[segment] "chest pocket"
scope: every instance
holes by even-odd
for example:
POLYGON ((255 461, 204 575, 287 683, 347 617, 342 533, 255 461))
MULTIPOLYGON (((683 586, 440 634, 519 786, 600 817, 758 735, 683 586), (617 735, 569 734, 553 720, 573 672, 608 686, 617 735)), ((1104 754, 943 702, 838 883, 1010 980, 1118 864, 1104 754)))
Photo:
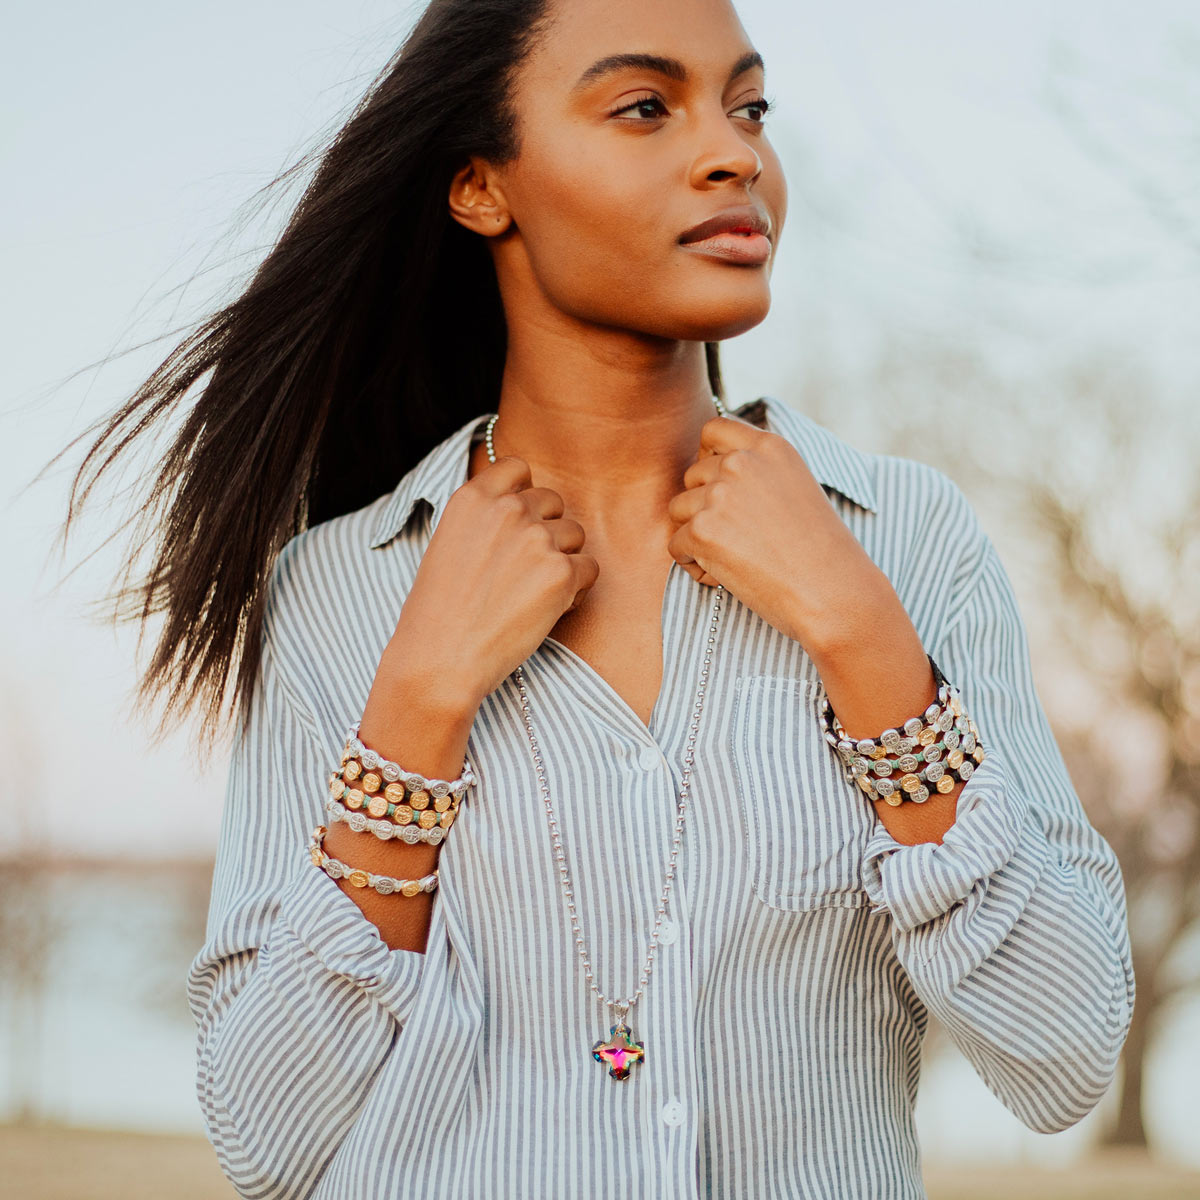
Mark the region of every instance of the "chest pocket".
POLYGON ((769 906, 792 911, 826 907, 861 907, 870 903, 862 885, 862 855, 876 817, 866 799, 845 779, 836 756, 824 739, 820 716, 820 687, 815 682, 786 676, 746 675, 736 679, 731 748, 736 777, 737 798, 750 858, 749 872, 755 894, 769 906))

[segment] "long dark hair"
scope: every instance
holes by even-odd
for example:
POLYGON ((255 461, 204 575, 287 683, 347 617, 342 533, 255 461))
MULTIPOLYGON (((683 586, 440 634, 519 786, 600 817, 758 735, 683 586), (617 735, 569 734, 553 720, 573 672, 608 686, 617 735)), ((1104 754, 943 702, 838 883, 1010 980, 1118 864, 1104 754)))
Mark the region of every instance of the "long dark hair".
MULTIPOLYGON (((376 500, 382 478, 397 480, 452 431, 497 403, 506 351, 506 325, 492 261, 483 240, 449 217, 448 188, 453 173, 472 153, 501 164, 518 155, 518 127, 510 99, 512 79, 548 20, 547 0, 432 0, 403 44, 329 145, 309 158, 316 170, 282 233, 242 293, 185 336, 126 403, 80 436, 98 433, 73 481, 64 533, 102 474, 136 442, 178 413, 178 428, 137 512, 134 545, 149 541, 154 549, 143 577, 131 579, 132 557, 113 601, 118 619, 164 618, 138 694, 141 703, 166 695, 159 730, 194 706, 202 713, 201 740, 209 742, 230 710, 248 702, 258 672, 266 585, 279 550, 298 531, 376 500), (376 471, 347 470, 348 460, 366 446, 376 471), (471 322, 461 320, 461 296, 472 296, 471 322)), ((723 397, 716 343, 705 344, 713 393, 723 397)))

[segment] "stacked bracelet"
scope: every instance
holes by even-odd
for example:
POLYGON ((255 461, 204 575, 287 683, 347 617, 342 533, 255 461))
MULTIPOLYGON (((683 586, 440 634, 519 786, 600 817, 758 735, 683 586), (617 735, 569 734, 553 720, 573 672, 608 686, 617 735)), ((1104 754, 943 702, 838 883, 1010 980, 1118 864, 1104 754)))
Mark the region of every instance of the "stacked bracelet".
POLYGON ((423 892, 430 893, 438 887, 438 876, 437 871, 416 880, 401 879, 373 874, 330 857, 321 849, 327 830, 325 826, 317 826, 313 831, 308 849, 311 862, 322 869, 334 880, 345 878, 352 886, 360 888, 371 887, 380 895, 400 894, 406 897, 413 897, 423 892))
POLYGON ((848 778, 873 800, 881 799, 892 806, 899 806, 906 798, 919 803, 928 799, 932 788, 943 794, 952 791, 958 781, 966 782, 986 756, 974 723, 964 710, 958 689, 949 683, 933 659, 929 658, 939 689, 937 702, 929 706, 921 717, 912 717, 899 728, 885 730, 878 738, 850 739, 825 697, 822 710, 826 739, 844 763, 848 778))
POLYGON ((428 789, 420 788, 406 795, 402 784, 395 782, 381 788, 382 781, 378 774, 371 772, 363 773, 357 759, 351 759, 329 777, 330 799, 342 802, 347 809, 356 814, 365 808, 367 817, 376 819, 391 818, 397 826, 415 825, 426 830, 438 826, 448 831, 456 817, 460 800, 451 794, 434 797, 428 789))
POLYGON ((356 760, 364 773, 379 776, 382 784, 400 783, 411 793, 426 791, 436 800, 452 794, 459 801, 468 787, 476 781, 468 761, 464 760, 462 776, 452 781, 429 779, 418 773, 406 771, 394 762, 385 759, 364 745, 358 737, 359 724, 355 723, 350 729, 342 757, 342 763, 344 767, 352 760, 356 760))
POLYGON ((421 813, 422 823, 402 823, 384 818, 374 819, 363 812, 349 810, 336 799, 332 798, 325 803, 325 809, 333 822, 345 821, 354 832, 369 831, 381 840, 396 840, 411 844, 423 843, 435 845, 442 843, 455 814, 451 811, 443 814, 439 823, 426 825, 423 820, 427 816, 438 816, 431 810, 421 813))

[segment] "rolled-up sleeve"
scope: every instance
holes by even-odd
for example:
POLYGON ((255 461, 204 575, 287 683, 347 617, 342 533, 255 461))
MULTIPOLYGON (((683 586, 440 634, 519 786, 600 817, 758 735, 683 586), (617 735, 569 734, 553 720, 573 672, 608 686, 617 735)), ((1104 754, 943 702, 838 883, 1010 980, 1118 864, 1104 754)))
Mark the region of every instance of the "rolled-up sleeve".
POLYGON ((1110 1084, 1131 1018, 1135 991, 1121 871, 1111 848, 1086 818, 1034 688, 1026 635, 1008 576, 989 538, 974 524, 974 557, 941 635, 928 649, 962 697, 978 728, 987 756, 958 795, 955 821, 940 844, 901 845, 878 823, 865 849, 864 884, 872 903, 892 916, 894 947, 917 992, 994 1093, 1025 1123, 1038 1131, 1061 1131, 1093 1109, 1110 1084))
POLYGON ((189 1005, 198 1028, 197 1091, 209 1135, 224 1171, 241 1197, 301 1197, 309 1194, 349 1131, 414 1004, 425 958, 420 952, 390 949, 351 899, 307 857, 307 836, 322 819, 329 754, 281 681, 268 638, 250 711, 235 744, 225 803, 205 943, 191 965, 187 986, 189 1005))

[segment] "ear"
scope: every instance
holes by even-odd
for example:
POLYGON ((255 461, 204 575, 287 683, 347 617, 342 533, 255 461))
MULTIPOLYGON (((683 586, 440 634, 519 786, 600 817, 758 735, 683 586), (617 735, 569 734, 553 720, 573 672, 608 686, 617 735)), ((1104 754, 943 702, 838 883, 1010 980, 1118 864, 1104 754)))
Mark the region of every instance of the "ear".
POLYGON ((450 215, 466 228, 484 236, 495 236, 507 230, 511 223, 511 217, 503 198, 495 168, 480 159, 474 157, 456 171, 451 180, 448 197, 450 215))

